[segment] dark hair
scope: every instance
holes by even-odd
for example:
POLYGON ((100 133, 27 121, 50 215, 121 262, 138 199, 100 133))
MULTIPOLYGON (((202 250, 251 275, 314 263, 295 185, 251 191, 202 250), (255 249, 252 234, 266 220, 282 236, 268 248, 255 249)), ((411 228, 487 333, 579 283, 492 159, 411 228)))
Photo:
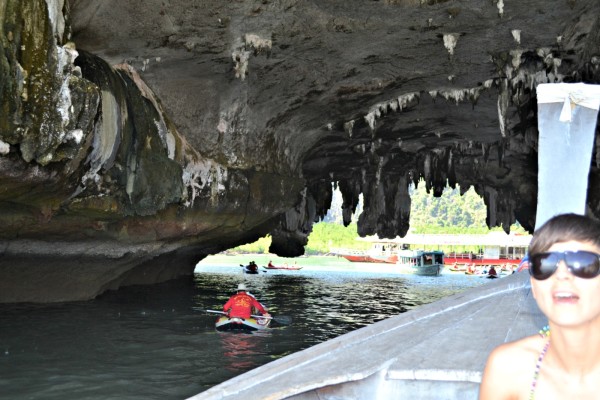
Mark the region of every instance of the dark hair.
POLYGON ((562 214, 553 217, 543 224, 539 229, 535 231, 529 246, 529 254, 533 254, 545 252, 556 243, 565 242, 574 240, 577 241, 590 243, 600 248, 600 222, 589 217, 576 214, 562 214))

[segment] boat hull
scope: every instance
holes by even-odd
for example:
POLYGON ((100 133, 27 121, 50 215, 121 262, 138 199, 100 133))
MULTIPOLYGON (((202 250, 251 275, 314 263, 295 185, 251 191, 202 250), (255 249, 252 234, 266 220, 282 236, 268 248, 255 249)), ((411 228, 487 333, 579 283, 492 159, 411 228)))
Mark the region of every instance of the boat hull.
POLYGON ((394 264, 398 261, 398 257, 394 255, 390 256, 378 256, 365 254, 361 255, 353 254, 341 254, 341 256, 349 261, 353 262, 372 263, 387 263, 394 264))
POLYGON ((402 261, 398 264, 401 271, 404 272, 422 276, 437 276, 441 275, 444 265, 444 253, 440 251, 407 250, 406 250, 399 251, 399 257, 402 261))
POLYGON ((398 256, 396 255, 382 256, 370 255, 368 256, 369 260, 368 262, 379 263, 387 263, 394 264, 398 262, 398 256))
POLYGON ((243 272, 246 274, 259 274, 259 271, 257 270, 251 270, 244 268, 243 272))
POLYGON ((215 325, 216 331, 229 331, 246 332, 250 332, 267 329, 270 324, 271 319, 253 318, 246 318, 248 319, 233 317, 235 318, 230 318, 226 316, 222 316, 217 319, 215 325))
POLYGON ((442 264, 433 264, 435 265, 430 265, 422 266, 415 268, 414 269, 414 274, 422 276, 439 276, 441 273, 443 269, 444 265, 442 264))
POLYGON ((341 256, 347 260, 351 262, 369 262, 369 257, 365 255, 356 255, 354 254, 350 255, 342 254, 341 256))
POLYGON ((402 272, 410 273, 421 276, 437 276, 441 275, 444 265, 442 264, 435 264, 431 265, 420 266, 408 265, 401 265, 400 268, 402 272))

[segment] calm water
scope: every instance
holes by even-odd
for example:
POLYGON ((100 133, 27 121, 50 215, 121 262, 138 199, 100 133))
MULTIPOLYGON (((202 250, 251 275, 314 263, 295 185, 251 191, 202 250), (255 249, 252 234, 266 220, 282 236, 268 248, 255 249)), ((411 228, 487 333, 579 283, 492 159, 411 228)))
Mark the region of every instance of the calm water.
POLYGON ((255 275, 242 275, 239 268, 203 264, 197 271, 194 281, 173 282, 152 288, 138 287, 107 294, 93 301, 50 305, 0 305, 0 399, 184 399, 248 370, 347 332, 478 285, 486 284, 488 280, 476 277, 449 273, 440 277, 421 277, 380 272, 375 274, 361 271, 322 270, 308 267, 300 271, 270 271, 255 275), (273 329, 256 334, 219 333, 214 330, 215 316, 203 311, 207 309, 219 309, 242 279, 259 300, 269 307, 274 315, 292 316, 292 325, 274 325, 273 329))

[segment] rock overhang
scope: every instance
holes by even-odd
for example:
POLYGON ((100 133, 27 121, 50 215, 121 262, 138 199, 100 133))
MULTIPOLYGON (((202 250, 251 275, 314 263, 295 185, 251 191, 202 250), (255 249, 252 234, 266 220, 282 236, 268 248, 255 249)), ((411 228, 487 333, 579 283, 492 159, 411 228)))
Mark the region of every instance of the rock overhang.
MULTIPOLYGON (((4 117, 0 139, 9 148, 2 157, 3 205, 7 248, 15 249, 16 239, 73 241, 84 249, 95 240, 108 240, 123 248, 159 241, 162 246, 147 246, 138 270, 167 254, 179 254, 189 265, 173 275, 191 273, 192 259, 272 233, 273 251, 290 256, 301 254, 311 227, 328 209, 332 182, 343 191, 346 221, 363 193, 365 210, 359 219, 359 233, 390 237, 407 232, 410 207, 407 185, 422 178, 436 196, 448 185, 474 186, 488 206, 488 225, 508 227, 517 220, 529 230, 534 226, 536 198, 536 156, 537 134, 535 87, 539 83, 565 81, 597 83, 600 79, 598 3, 594 1, 568 1, 551 9, 542 1, 524 1, 516 3, 467 1, 346 1, 316 2, 276 1, 223 3, 208 1, 134 2, 55 1, 32 1, 49 28, 37 49, 54 59, 71 50, 80 51, 79 59, 48 78, 57 94, 69 83, 73 109, 69 122, 60 119, 62 107, 36 106, 15 88, 29 112, 42 116, 45 108, 59 119, 18 122, 8 126, 4 117), (34 131, 45 123, 63 133, 66 143, 37 146, 34 131), (103 59, 111 71, 94 79, 91 67, 103 59), (113 129, 97 122, 110 116, 128 129, 113 129), (111 136, 114 153, 98 152, 111 136), (104 79, 121 81, 122 90, 112 83, 101 89, 104 79)), ((35 89, 31 67, 18 49, 26 32, 11 18, 4 20, 3 45, 15 52, 3 74, 17 80, 27 70, 25 81, 35 89)), ((598 216, 595 186, 596 164, 592 165, 589 210, 598 216)), ((9 0, 6 8, 15 14, 33 12, 9 0)), ((11 108, 10 117, 26 115, 11 108)))

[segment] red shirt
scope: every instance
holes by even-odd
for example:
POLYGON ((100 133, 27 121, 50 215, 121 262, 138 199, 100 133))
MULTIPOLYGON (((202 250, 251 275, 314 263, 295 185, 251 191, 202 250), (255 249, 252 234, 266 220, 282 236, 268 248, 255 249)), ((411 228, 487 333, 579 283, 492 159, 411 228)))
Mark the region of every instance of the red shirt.
POLYGON ((223 307, 223 311, 227 312, 230 308, 229 315, 231 317, 251 318, 250 317, 252 313, 252 308, 256 308, 262 315, 267 312, 261 304, 253 297, 244 292, 239 292, 232 296, 223 307))

